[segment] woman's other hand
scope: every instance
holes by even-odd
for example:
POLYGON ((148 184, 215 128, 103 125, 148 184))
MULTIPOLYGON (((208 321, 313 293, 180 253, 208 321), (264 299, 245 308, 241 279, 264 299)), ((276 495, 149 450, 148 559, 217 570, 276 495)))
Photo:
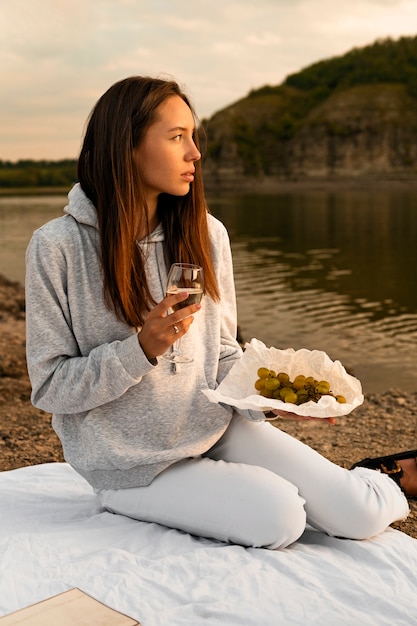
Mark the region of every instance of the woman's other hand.
POLYGON ((276 409, 269 412, 274 414, 279 417, 286 419, 290 419, 294 421, 310 421, 314 420, 315 421, 326 422, 332 425, 336 423, 336 418, 332 417, 323 418, 308 416, 302 416, 294 413, 290 411, 285 411, 276 409))

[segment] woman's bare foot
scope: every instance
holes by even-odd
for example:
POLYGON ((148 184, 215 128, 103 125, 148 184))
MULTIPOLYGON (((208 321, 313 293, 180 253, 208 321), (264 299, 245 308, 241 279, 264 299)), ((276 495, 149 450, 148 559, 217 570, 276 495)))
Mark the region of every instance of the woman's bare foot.
POLYGON ((415 458, 410 458, 397 461, 403 471, 403 475, 400 480, 401 486, 405 492, 407 496, 417 496, 417 462, 415 458))

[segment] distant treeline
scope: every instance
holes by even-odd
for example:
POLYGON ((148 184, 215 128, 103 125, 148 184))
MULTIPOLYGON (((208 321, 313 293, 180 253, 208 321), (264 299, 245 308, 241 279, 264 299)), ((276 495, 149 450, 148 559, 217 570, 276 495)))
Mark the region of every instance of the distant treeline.
POLYGON ((0 189, 35 187, 68 187, 75 183, 77 179, 77 160, 64 159, 56 161, 42 160, 20 160, 16 162, 6 161, 0 160, 0 189))

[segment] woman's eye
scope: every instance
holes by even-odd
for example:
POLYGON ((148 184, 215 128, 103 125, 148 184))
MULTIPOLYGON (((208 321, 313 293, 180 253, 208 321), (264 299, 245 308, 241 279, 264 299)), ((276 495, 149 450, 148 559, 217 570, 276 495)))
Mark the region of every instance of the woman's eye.
POLYGON ((175 141, 180 141, 182 138, 182 134, 180 134, 176 135, 173 139, 175 141))

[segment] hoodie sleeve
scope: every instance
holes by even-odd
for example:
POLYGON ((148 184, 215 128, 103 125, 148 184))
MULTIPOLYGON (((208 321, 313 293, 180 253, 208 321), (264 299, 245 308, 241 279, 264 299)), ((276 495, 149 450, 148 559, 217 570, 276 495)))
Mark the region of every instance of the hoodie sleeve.
MULTIPOLYGON (((242 356, 242 350, 237 340, 237 311, 232 254, 230 244, 230 240, 227 231, 222 224, 222 231, 220 239, 220 244, 217 249, 218 277, 221 299, 221 319, 220 332, 221 340, 217 379, 217 385, 224 379, 232 367, 242 356)), ((251 410, 242 410, 235 407, 224 407, 235 411, 250 421, 261 421, 265 419, 263 412, 251 410)))
POLYGON ((217 273, 218 283, 220 290, 220 304, 221 308, 220 323, 220 352, 217 379, 217 382, 220 383, 233 365, 242 355, 242 351, 237 340, 237 321, 236 298, 234 280, 232 256, 229 237, 225 227, 221 224, 221 231, 214 254, 217 266, 217 273))
MULTIPOLYGON (((153 368, 140 347, 136 333, 124 326, 124 338, 95 346, 90 350, 81 349, 76 337, 69 300, 68 271, 75 273, 74 267, 68 268, 68 260, 61 246, 41 229, 35 232, 28 247, 26 257, 26 308, 27 364, 32 387, 32 401, 35 406, 52 413, 77 413, 89 410, 118 398, 153 368)), ((98 304, 92 300, 81 303, 97 326, 102 323, 97 311, 94 319, 94 310, 98 304)), ((82 281, 84 276, 77 274, 78 282, 82 281)))

